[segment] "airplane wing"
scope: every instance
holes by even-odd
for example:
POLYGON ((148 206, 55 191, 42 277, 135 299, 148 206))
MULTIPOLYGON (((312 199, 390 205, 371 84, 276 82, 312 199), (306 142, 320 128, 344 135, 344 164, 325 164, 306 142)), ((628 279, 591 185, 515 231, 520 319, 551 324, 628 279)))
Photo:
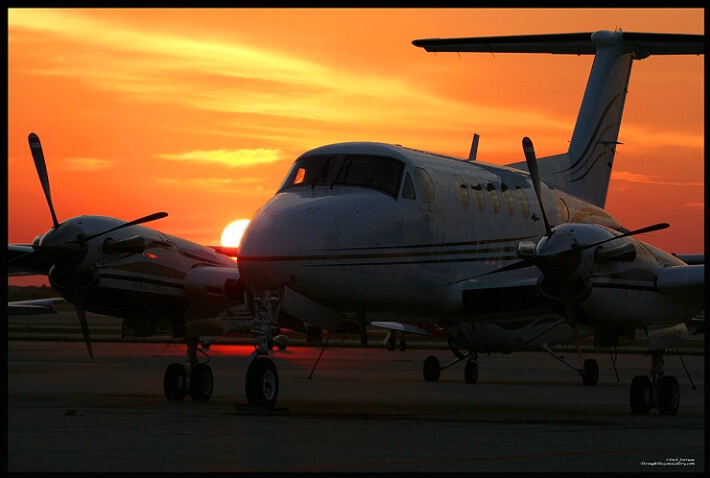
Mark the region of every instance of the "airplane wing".
POLYGON ((57 314, 57 312, 53 305, 59 303, 65 302, 65 300, 61 298, 50 298, 46 299, 38 299, 19 301, 13 301, 8 303, 8 316, 17 315, 57 314))
POLYGON ((206 246, 221 254, 225 255, 229 257, 233 257, 236 258, 238 254, 238 248, 236 247, 217 246, 213 246, 209 245, 211 246, 206 246))
POLYGON ((47 275, 51 266, 41 255, 34 250, 30 244, 8 244, 8 275, 12 276, 29 275, 47 275))
POLYGON ((380 328, 392 331, 397 331, 405 333, 409 333, 418 335, 431 336, 431 335, 427 330, 414 326, 410 324, 405 324, 397 322, 381 321, 376 321, 369 323, 374 327, 380 328))
POLYGON ((704 288, 705 284, 704 277, 704 265, 686 265, 684 266, 677 266, 667 267, 660 270, 657 276, 656 283, 657 288, 661 291, 673 295, 702 300, 704 299, 704 288))
POLYGON ((673 253, 672 255, 678 258, 684 262, 689 265, 695 265, 704 264, 704 253, 698 254, 679 254, 673 253))

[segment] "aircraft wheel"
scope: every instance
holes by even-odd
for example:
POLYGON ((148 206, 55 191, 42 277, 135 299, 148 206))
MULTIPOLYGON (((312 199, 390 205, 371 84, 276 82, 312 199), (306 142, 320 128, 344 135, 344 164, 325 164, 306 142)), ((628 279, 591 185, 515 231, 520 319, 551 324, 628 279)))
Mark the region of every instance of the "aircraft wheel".
POLYGON ((423 373, 425 381, 434 382, 438 381, 440 376, 440 363, 438 359, 434 356, 428 356, 425 360, 423 366, 423 373))
POLYGON ((401 339, 399 343, 399 350, 401 351, 405 351, 407 348, 407 344, 406 340, 402 339, 401 339))
POLYGON ((395 349, 395 341, 394 337, 391 337, 387 342, 387 350, 390 351, 394 351, 395 349))
POLYGON ((466 362, 464 373, 465 382, 469 384, 474 384, 477 382, 479 374, 477 361, 473 360, 470 360, 466 362))
POLYGON ((597 361, 593 359, 588 359, 584 361, 584 368, 582 374, 583 384, 587 386, 595 386, 598 382, 599 373, 599 369, 597 361))
POLYGON ((678 383, 676 378, 672 376, 664 376, 659 378, 657 385, 657 402, 659 411, 661 415, 676 415, 679 407, 680 396, 678 383))
POLYGON ((186 369, 184 365, 180 363, 171 363, 167 368, 164 375, 164 393, 166 398, 170 401, 178 401, 183 399, 186 394, 185 382, 186 374, 186 369))
POLYGON ((210 399, 213 392, 214 380, 211 368, 205 364, 196 364, 192 369, 190 379, 190 394, 193 400, 200 401, 206 401, 210 399))
POLYGON ((650 379, 646 376, 639 375, 633 378, 630 388, 630 404, 632 412, 635 414, 645 415, 649 413, 651 406, 651 384, 650 379))
POLYGON ((252 406, 273 408, 277 400, 279 383, 277 370, 272 360, 267 357, 261 356, 257 356, 251 363, 248 368, 246 376, 245 385, 248 404, 252 406))

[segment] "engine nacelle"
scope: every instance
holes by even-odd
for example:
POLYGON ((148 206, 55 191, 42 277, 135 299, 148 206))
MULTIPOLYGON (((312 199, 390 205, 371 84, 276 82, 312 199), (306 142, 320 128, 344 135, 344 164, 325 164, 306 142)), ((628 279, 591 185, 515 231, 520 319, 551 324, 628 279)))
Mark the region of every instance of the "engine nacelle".
POLYGON ((237 304, 245 304, 243 282, 237 269, 230 269, 222 267, 200 267, 189 270, 185 276, 184 283, 185 294, 192 297, 212 297, 222 299, 226 299, 237 304))

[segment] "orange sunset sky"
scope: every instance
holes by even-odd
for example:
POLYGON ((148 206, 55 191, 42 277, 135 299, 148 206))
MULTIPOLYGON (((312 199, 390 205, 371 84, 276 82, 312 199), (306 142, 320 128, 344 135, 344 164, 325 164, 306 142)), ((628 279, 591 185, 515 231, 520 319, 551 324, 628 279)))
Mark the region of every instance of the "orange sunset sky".
MULTIPOLYGON (((416 38, 533 34, 622 29, 626 31, 703 34, 703 9, 99 9, 8 9, 8 241, 27 244, 53 224, 29 151, 27 135, 35 131, 42 141, 58 220, 84 214, 102 214, 130 220, 161 210, 171 215, 147 226, 203 244, 218 244, 224 227, 238 219, 247 219, 275 192, 294 159, 306 150, 328 143, 363 140, 386 142, 466 158, 474 131, 481 135, 477 160, 501 165, 524 160, 521 137, 532 137, 538 157, 566 152, 591 65, 592 56, 462 53, 432 54, 410 44, 416 38)), ((654 56, 634 63, 609 193, 606 208, 630 230, 666 221, 671 227, 638 238, 674 253, 704 252, 704 56, 654 56)))

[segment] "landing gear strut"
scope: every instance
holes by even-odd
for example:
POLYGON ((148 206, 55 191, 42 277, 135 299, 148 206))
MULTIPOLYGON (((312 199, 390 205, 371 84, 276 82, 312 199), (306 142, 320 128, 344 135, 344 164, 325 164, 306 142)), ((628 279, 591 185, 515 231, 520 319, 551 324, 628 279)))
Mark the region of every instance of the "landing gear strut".
POLYGON ((252 407, 258 407, 272 409, 278 397, 279 381, 277 370, 272 360, 268 357, 269 343, 273 343, 272 330, 278 330, 277 319, 281 303, 282 291, 268 291, 262 295, 254 295, 255 316, 254 325, 252 332, 256 334, 255 349, 250 358, 245 381, 245 388, 248 405, 252 407))
POLYGON ((205 363, 199 363, 197 357, 199 338, 195 337, 185 338, 187 346, 187 357, 186 364, 176 363, 171 363, 167 368, 164 375, 164 394, 169 401, 180 401, 189 393, 194 401, 206 401, 210 399, 213 393, 214 379, 211 368, 205 363))
POLYGON ((598 384, 599 370, 598 362, 594 359, 585 359, 581 368, 577 368, 558 354, 556 353, 544 344, 542 347, 543 350, 554 357, 561 362, 578 372, 581 377, 584 385, 589 386, 594 386, 598 384))
POLYGON ((630 406, 633 413, 643 415, 648 414, 651 408, 658 408, 660 415, 673 415, 677 414, 680 399, 679 386, 676 378, 672 376, 664 376, 662 369, 664 362, 663 357, 665 350, 651 350, 652 362, 652 366, 650 372, 650 377, 642 375, 636 376, 632 381, 630 388, 630 406))
POLYGON ((447 339, 449 347, 456 358, 452 361, 442 367, 437 357, 433 356, 428 356, 425 360, 423 366, 423 373, 425 381, 435 382, 439 380, 441 370, 443 370, 461 361, 468 359, 464 372, 465 383, 474 384, 478 381, 478 355, 475 351, 464 354, 459 350, 454 337, 448 335, 447 339))

